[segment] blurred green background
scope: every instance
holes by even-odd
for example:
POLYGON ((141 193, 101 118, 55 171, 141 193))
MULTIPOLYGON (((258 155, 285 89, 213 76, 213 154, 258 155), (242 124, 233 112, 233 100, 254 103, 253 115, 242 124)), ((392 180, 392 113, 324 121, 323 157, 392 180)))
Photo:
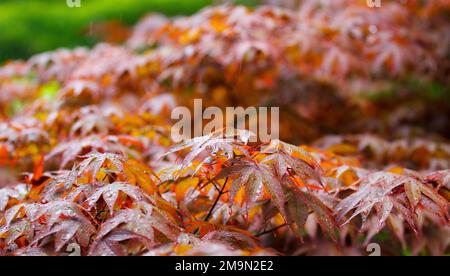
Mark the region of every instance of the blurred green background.
MULTIPOLYGON (((188 15, 194 13, 205 6, 211 4, 214 0, 81 0, 81 8, 69 8, 64 0, 0 0, 0 63, 10 59, 25 59, 34 54, 62 47, 91 46, 97 42, 98 37, 87 32, 92 24, 113 20, 117 20, 126 25, 131 26, 145 14, 151 12, 163 13, 169 16, 182 15, 188 15)), ((252 3, 252 0, 243 0, 238 2, 248 4, 252 3)))

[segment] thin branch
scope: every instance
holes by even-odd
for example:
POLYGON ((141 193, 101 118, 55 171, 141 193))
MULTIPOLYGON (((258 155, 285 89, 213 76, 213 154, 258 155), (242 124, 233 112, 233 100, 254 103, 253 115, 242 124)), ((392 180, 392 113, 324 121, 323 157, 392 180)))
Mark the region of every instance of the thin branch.
POLYGON ((228 180, 228 178, 227 177, 214 203, 209 211, 207 216, 206 216, 204 221, 207 222, 210 218, 213 212, 213 211, 217 204, 220 198, 224 193, 224 190, 227 184, 228 180))
POLYGON ((288 225, 289 224, 284 223, 286 224, 283 224, 273 228, 266 231, 264 231, 255 235, 255 237, 257 237, 271 233, 275 231, 288 225))
POLYGON ((219 189, 214 181, 208 178, 208 181, 204 183, 199 183, 197 186, 198 189, 200 190, 206 187, 207 185, 212 184, 217 191, 220 192, 220 189, 219 189), (203 185, 200 185, 201 184, 203 185))

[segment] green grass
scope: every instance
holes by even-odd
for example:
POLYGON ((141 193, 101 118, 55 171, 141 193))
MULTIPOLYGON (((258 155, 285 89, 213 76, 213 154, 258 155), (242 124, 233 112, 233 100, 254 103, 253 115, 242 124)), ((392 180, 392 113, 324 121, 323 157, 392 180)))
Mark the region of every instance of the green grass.
POLYGON ((211 3, 211 0, 92 0, 81 0, 82 8, 68 8, 65 0, 1 0, 0 5, 0 63, 9 59, 23 59, 37 53, 63 47, 71 48, 82 45, 90 46, 96 43, 95 38, 85 35, 82 31, 88 29, 91 23, 113 20, 120 20, 126 25, 133 25, 140 17, 149 12, 156 12, 163 13, 169 16, 193 14, 203 7, 211 3))

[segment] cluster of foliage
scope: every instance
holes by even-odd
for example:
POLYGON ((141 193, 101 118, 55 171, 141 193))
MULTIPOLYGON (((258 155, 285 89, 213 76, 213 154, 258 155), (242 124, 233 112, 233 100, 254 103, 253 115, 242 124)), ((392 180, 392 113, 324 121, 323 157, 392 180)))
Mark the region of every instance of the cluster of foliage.
POLYGON ((409 1, 405 4, 387 4, 376 12, 354 1, 305 1, 297 12, 271 6, 250 9, 240 6, 222 6, 208 8, 191 17, 170 20, 160 15, 150 15, 142 20, 123 46, 102 43, 91 49, 60 50, 37 55, 26 61, 13 61, 0 68, 0 255, 66 255, 75 243, 85 255, 362 255, 368 243, 379 242, 385 254, 443 255, 449 251, 450 148, 445 135, 449 128, 447 102, 438 106, 419 98, 403 84, 413 77, 426 87, 447 86, 444 72, 448 72, 450 44, 445 41, 450 25, 443 16, 450 8, 449 1, 409 1), (308 145, 297 146, 277 140, 266 143, 248 143, 252 133, 244 130, 224 129, 174 145, 170 138, 170 111, 176 105, 192 106, 194 98, 203 98, 206 105, 224 106, 281 105, 281 138, 294 143, 322 138, 308 145), (368 91, 400 86, 407 91, 394 90, 403 99, 385 111, 368 96, 368 91), (412 106, 419 111, 412 115, 403 111, 412 106))

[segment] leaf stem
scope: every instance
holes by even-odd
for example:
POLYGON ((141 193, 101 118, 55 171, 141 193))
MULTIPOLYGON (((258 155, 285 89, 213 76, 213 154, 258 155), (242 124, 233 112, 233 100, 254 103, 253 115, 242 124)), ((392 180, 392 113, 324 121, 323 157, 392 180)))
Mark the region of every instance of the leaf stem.
POLYGON ((280 225, 271 229, 264 231, 255 235, 255 237, 257 237, 271 233, 275 231, 288 225, 287 223, 280 225))
POLYGON ((217 204, 220 198, 224 193, 224 191, 228 181, 228 177, 227 177, 216 199, 215 200, 215 201, 208 213, 208 215, 206 216, 204 221, 207 222, 210 218, 213 212, 213 211, 217 204))

